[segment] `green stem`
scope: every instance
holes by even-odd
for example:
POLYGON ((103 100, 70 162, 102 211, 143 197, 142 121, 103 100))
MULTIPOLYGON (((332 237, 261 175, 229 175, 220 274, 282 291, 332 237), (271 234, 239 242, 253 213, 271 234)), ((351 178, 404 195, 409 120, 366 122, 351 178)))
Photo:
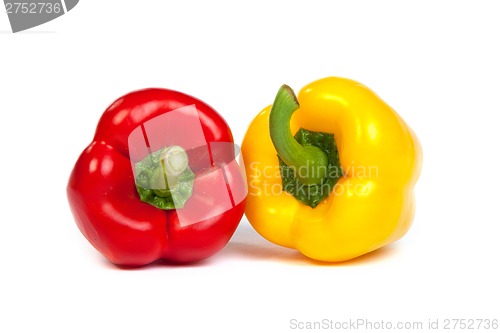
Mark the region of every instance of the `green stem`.
POLYGON ((179 146, 171 146, 166 148, 160 153, 158 165, 152 174, 152 178, 150 181, 153 185, 152 187, 155 194, 161 197, 167 197, 171 195, 171 190, 173 190, 177 187, 178 181, 180 176, 188 166, 188 158, 187 154, 183 148, 179 146))
POLYGON ((166 210, 171 209, 182 208, 191 195, 193 190, 194 174, 188 166, 189 160, 186 152, 181 146, 169 146, 152 153, 142 160, 135 164, 136 186, 138 192, 141 200, 150 204, 158 208, 166 210))
POLYGON ((293 169, 296 177, 301 183, 308 186, 320 184, 327 175, 328 160, 327 156, 320 148, 310 145, 303 146, 296 141, 291 132, 290 127, 290 121, 293 113, 299 108, 299 104, 293 91, 288 85, 283 85, 280 89, 277 94, 270 113, 269 127, 271 139, 278 154, 285 164, 293 169))

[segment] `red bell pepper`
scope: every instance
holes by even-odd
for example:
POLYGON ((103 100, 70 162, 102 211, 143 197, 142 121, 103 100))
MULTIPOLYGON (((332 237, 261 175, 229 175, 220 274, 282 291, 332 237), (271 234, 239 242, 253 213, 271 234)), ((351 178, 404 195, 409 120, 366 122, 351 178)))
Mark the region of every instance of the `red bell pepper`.
POLYGON ((244 212, 245 207, 246 185, 240 169, 235 160, 232 134, 224 119, 212 108, 200 100, 179 92, 163 89, 146 89, 128 94, 115 101, 103 114, 98 124, 93 142, 81 154, 72 171, 67 188, 68 198, 73 215, 80 230, 95 248, 113 263, 120 265, 142 266, 160 259, 173 262, 191 262, 209 257, 224 247, 232 236, 244 212))

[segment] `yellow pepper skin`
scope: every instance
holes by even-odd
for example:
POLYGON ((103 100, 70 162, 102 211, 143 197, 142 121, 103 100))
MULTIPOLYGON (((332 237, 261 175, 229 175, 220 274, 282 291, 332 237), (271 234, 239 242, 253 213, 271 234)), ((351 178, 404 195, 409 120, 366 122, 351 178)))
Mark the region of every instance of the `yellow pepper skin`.
POLYGON ((339 262, 354 258, 394 242, 402 237, 410 228, 415 210, 415 204, 413 188, 418 179, 422 163, 422 150, 416 135, 399 115, 370 89, 354 80, 335 77, 328 77, 314 82, 304 87, 298 94, 299 109, 293 114, 290 124, 291 133, 296 133, 301 127, 307 130, 334 134, 343 174, 331 194, 315 208, 305 205, 283 190, 276 150, 269 134, 269 118, 271 105, 260 112, 250 125, 242 143, 242 155, 245 166, 249 191, 247 199, 246 216, 258 233, 271 242, 282 246, 296 249, 312 259, 329 262, 339 262))

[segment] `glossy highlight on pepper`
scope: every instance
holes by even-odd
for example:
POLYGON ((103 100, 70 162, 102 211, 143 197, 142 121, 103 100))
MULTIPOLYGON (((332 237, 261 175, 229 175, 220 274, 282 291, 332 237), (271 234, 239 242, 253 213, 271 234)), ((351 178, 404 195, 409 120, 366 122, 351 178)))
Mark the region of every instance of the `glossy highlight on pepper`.
POLYGON ((283 189, 283 179, 280 170, 280 153, 273 144, 270 117, 272 106, 265 108, 250 125, 242 143, 242 155, 245 163, 249 194, 245 213, 252 226, 265 238, 279 245, 296 249, 311 258, 322 261, 335 262, 349 260, 394 242, 402 237, 410 228, 415 210, 415 203, 413 189, 418 179, 422 163, 422 150, 416 135, 400 116, 387 104, 367 87, 353 80, 335 77, 328 77, 311 83, 300 90, 297 99, 299 107, 289 121, 291 133, 296 133, 301 129, 318 133, 330 133, 334 136, 340 162, 343 173, 329 195, 314 208, 305 204, 283 189))

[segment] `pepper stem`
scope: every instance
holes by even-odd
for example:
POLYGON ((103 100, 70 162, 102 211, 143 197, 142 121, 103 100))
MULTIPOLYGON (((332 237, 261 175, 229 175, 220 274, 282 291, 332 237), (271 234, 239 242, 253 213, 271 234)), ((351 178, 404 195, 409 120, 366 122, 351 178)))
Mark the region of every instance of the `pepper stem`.
POLYGON ((136 187, 141 200, 158 208, 166 210, 182 208, 192 194, 195 175, 188 166, 189 160, 186 152, 181 146, 170 146, 151 153, 142 160, 135 164, 135 177, 136 187))
POLYGON ((270 113, 269 126, 271 139, 278 154, 285 164, 294 170, 295 176, 301 183, 308 186, 320 184, 327 175, 328 159, 326 154, 318 147, 311 145, 307 145, 303 146, 296 141, 291 132, 290 127, 290 121, 293 113, 299 109, 299 103, 292 89, 288 85, 283 85, 279 90, 277 94, 270 113))
POLYGON ((180 176, 188 166, 188 156, 186 152, 182 147, 173 145, 162 150, 159 156, 159 163, 153 174, 154 179, 152 181, 153 185, 153 189, 156 195, 163 197, 169 196, 172 190, 176 188, 180 176))

